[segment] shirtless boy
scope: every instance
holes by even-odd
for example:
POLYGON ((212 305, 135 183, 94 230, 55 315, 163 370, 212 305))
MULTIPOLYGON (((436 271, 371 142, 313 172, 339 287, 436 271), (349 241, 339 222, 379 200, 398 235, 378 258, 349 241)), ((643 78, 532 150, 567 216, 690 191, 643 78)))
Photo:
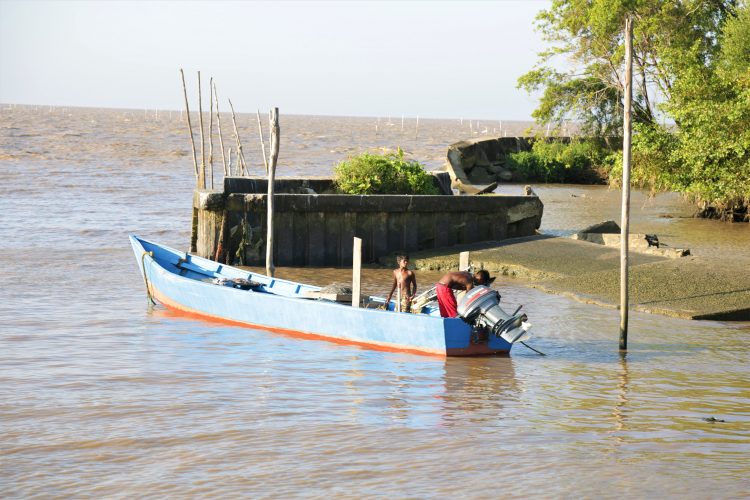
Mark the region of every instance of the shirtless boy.
MULTIPOLYGON (((391 298, 397 287, 400 291, 401 302, 400 309, 401 312, 410 312, 411 302, 416 294, 417 289, 417 285, 415 273, 408 269, 409 259, 408 255, 398 255, 396 260, 399 267, 393 271, 393 282, 391 290, 386 301, 386 304, 390 303, 391 298)), ((400 310, 397 304, 396 310, 400 310)))
POLYGON ((439 308, 441 317, 455 317, 458 315, 457 308, 457 302, 453 290, 463 290, 470 291, 474 286, 483 285, 489 285, 493 282, 495 278, 490 278, 489 273, 485 270, 481 270, 473 275, 467 272, 450 272, 444 275, 437 284, 436 289, 439 308))

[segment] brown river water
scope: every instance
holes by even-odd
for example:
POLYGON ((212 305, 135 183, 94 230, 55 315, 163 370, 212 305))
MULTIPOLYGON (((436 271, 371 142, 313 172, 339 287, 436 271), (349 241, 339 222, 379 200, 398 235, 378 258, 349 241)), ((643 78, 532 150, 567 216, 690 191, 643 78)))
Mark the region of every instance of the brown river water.
MULTIPOLYGON (((619 312, 532 290, 509 278, 497 283, 507 304, 523 304, 535 328, 530 344, 549 355, 542 357, 519 345, 508 358, 446 359, 380 352, 189 319, 158 306, 149 307, 127 238, 129 231, 182 249, 188 246, 193 169, 185 127, 179 112, 0 106, 0 261, 7 272, 0 294, 0 491, 2 497, 102 497, 413 498, 581 497, 586 498, 740 498, 750 494, 750 323, 696 322, 631 312, 629 351, 623 358, 617 351, 619 312)), ((518 134, 526 123, 423 120, 406 119, 403 132, 400 118, 281 116, 282 136, 279 175, 326 175, 348 154, 370 147, 401 147, 431 167, 441 166, 448 144, 480 132, 518 134)), ((662 241, 711 257, 749 263, 750 227, 690 219, 692 208, 673 193, 650 198, 636 191, 633 197, 633 232, 656 232, 662 241)), ((561 235, 604 219, 619 219, 619 193, 603 187, 534 186, 545 204, 542 231, 561 235)), ((280 269, 280 276, 323 285, 348 280, 348 269, 280 269)), ((259 174, 261 161, 254 114, 237 116, 248 161, 259 174)), ((388 269, 366 269, 364 279, 367 293, 387 293, 388 269)), ((420 289, 428 288, 438 275, 418 272, 420 289)), ((521 186, 502 186, 501 192, 520 192, 521 186)), ((227 137, 229 118, 222 116, 227 137)))

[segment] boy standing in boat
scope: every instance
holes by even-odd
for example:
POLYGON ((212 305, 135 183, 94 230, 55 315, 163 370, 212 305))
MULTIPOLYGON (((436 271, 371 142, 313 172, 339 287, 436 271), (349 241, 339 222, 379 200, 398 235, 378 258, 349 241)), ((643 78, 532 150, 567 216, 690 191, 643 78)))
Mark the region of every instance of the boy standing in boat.
POLYGON ((449 272, 443 276, 436 286, 437 298, 441 317, 457 317, 458 313, 457 308, 457 302, 453 290, 463 290, 467 291, 471 290, 474 286, 485 285, 489 286, 496 278, 490 278, 489 273, 485 270, 481 270, 473 275, 471 273, 463 271, 457 272, 449 272))
POLYGON ((392 288, 385 303, 389 304, 394 292, 398 288, 400 292, 400 304, 396 304, 396 310, 400 312, 410 312, 412 300, 416 294, 417 289, 417 285, 415 273, 408 269, 409 259, 408 255, 404 254, 396 257, 398 268, 393 271, 393 281, 392 288))

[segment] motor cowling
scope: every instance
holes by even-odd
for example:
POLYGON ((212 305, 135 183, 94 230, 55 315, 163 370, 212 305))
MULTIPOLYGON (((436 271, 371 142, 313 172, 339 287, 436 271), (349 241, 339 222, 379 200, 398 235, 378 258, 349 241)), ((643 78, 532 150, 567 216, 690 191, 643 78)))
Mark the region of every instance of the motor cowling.
POLYGON ((500 293, 484 285, 473 287, 463 298, 457 308, 459 317, 473 325, 487 328, 491 333, 511 343, 518 341, 526 334, 530 327, 525 314, 517 314, 511 315, 505 312, 500 306, 500 293))

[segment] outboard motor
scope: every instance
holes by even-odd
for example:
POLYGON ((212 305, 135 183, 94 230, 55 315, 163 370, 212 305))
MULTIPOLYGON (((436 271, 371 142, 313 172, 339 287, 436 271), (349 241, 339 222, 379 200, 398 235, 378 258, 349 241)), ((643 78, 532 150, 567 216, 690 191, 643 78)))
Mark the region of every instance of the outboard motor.
POLYGON ((458 316, 476 326, 485 327, 493 334, 502 338, 511 344, 521 339, 527 332, 531 326, 525 314, 517 314, 520 307, 511 315, 507 314, 500 306, 500 293, 486 286, 481 285, 473 288, 465 295, 458 306, 458 316))

